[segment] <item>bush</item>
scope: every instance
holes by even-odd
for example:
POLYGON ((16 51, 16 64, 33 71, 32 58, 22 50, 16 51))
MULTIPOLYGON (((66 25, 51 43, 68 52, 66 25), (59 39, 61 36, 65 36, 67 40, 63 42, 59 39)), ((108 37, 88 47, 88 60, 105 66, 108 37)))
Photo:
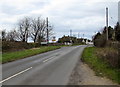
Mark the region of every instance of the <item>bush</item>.
POLYGON ((97 47, 105 47, 106 45, 106 41, 107 43, 105 35, 102 35, 100 36, 96 39, 94 41, 94 45, 97 47))
MULTIPOLYGON (((116 51, 116 50, 112 48, 101 48, 91 47, 87 47, 83 52, 82 56, 82 60, 86 63, 94 70, 95 70, 96 75, 101 75, 99 76, 107 77, 116 82, 120 84, 120 77, 119 79, 120 73, 120 69, 109 66, 111 65, 107 63, 109 62, 104 61, 103 59, 107 56, 108 58, 108 54, 109 55, 109 58, 106 60, 110 61, 112 57, 113 61, 114 59, 116 56, 115 57, 116 51), (113 50, 109 53, 113 53, 111 54, 109 54, 108 53, 109 50, 113 50), (111 57, 110 56, 112 55, 113 54, 115 55, 111 57), (97 55, 95 54, 97 51, 97 55), (100 55, 101 53, 101 57, 100 55)), ((115 58, 115 61, 110 64, 114 65, 112 64, 118 62, 115 58)))
POLYGON ((111 40, 107 41, 107 45, 105 46, 110 47, 117 49, 118 49, 118 48, 120 44, 119 42, 115 41, 109 41, 111 40))
POLYGON ((2 50, 4 51, 10 49, 10 46, 8 42, 6 42, 2 41, 2 50))
POLYGON ((119 68, 120 66, 120 42, 118 45, 118 58, 119 68))
POLYGON ((41 46, 37 43, 27 43, 28 47, 31 48, 38 47, 41 46))
POLYGON ((31 48, 38 47, 40 45, 37 43, 32 43, 18 42, 14 42, 6 41, 2 41, 2 51, 5 52, 13 51, 17 51, 25 49, 30 49, 31 48))
POLYGON ((109 47, 105 48, 98 48, 96 51, 97 56, 100 58, 101 58, 108 63, 110 64, 108 65, 112 65, 111 66, 116 68, 120 68, 119 64, 118 60, 119 62, 118 52, 119 51, 113 48, 107 48, 109 47))

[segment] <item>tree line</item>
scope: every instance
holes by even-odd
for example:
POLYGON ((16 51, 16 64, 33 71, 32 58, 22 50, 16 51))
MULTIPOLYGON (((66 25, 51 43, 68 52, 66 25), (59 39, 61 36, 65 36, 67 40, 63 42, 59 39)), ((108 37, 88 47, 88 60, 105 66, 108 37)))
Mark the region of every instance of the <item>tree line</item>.
POLYGON ((46 20, 44 18, 40 17, 32 18, 34 17, 24 17, 24 18, 18 21, 16 29, 10 30, 8 33, 6 30, 2 30, 1 37, 2 37, 2 41, 12 41, 10 42, 18 41, 27 43, 29 38, 31 38, 34 42, 35 43, 41 43, 41 41, 46 41, 47 33, 48 33, 49 37, 50 36, 54 33, 52 32, 53 30, 53 25, 49 24, 50 26, 47 26, 47 24, 46 20), (48 27, 48 32, 47 31, 47 27, 48 27))
MULTIPOLYGON (((107 39, 106 28, 105 26, 102 31, 103 32, 99 32, 93 36, 93 41, 95 46, 99 47, 103 47, 106 46, 107 42, 107 41, 106 37, 107 39)), ((113 29, 110 25, 108 28, 108 40, 114 42, 120 42, 120 25, 118 22, 113 29)))
POLYGON ((80 44, 81 44, 88 42, 86 41, 91 42, 91 40, 83 38, 79 38, 72 36, 68 36, 70 35, 66 36, 64 34, 64 36, 58 39, 58 43, 63 43, 67 42, 67 43, 80 44))

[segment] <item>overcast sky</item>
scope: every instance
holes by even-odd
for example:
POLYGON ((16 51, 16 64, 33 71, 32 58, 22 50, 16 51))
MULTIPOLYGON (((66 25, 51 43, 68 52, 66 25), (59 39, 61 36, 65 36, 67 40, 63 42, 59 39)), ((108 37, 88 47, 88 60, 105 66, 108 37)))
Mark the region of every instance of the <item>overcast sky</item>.
POLYGON ((70 33, 69 34, 70 28, 73 32, 73 35, 79 36, 78 35, 79 32, 81 38, 85 33, 85 37, 90 39, 95 33, 96 32, 102 29, 105 25, 105 8, 108 7, 109 7, 109 25, 114 26, 115 24, 118 20, 118 1, 120 0, 0 0, 0 29, 5 29, 9 31, 15 27, 18 20, 23 18, 27 16, 32 16, 34 17, 41 16, 44 18, 48 17, 51 24, 52 23, 54 25, 54 29, 55 35, 57 38, 61 37, 64 35, 69 35, 70 33))

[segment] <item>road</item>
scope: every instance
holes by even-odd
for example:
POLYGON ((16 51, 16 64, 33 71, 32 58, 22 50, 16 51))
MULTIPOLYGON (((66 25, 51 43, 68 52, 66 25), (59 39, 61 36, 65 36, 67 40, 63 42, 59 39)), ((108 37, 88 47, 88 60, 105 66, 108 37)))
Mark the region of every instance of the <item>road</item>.
POLYGON ((3 74, 2 81, 0 81, 1 84, 6 85, 67 85, 69 81, 69 78, 81 55, 83 50, 86 46, 87 45, 83 45, 79 46, 63 47, 62 48, 52 51, 51 51, 37 55, 23 59, 8 63, 4 64, 3 63, 2 69, 3 67, 3 74))

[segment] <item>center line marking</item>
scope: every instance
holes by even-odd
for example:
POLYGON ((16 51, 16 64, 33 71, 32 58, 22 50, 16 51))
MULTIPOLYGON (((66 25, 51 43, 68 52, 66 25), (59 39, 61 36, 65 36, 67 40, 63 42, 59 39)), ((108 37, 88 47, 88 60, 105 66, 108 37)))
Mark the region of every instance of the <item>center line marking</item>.
POLYGON ((9 77, 1 81, 0 82, 1 83, 2 83, 14 77, 16 77, 16 76, 21 74, 33 68, 31 67, 29 68, 24 70, 20 72, 9 77))
POLYGON ((43 61, 44 62, 46 62, 54 58, 52 57, 50 58, 49 58, 43 61))

